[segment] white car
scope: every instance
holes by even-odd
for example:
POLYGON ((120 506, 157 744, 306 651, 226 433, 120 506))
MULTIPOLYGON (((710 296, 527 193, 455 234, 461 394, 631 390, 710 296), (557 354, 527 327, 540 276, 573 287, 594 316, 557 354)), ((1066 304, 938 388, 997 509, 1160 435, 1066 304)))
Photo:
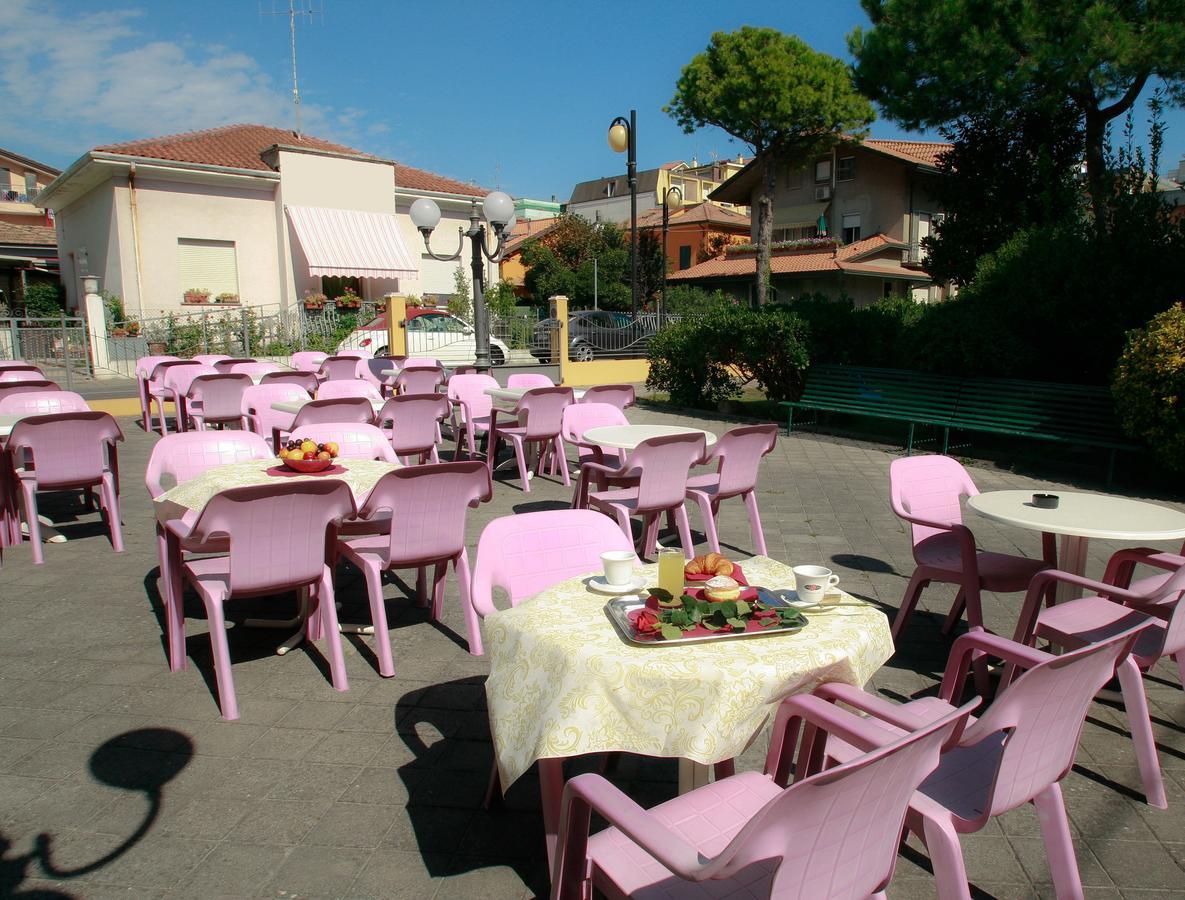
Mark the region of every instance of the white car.
MULTIPOLYGON (((437 358, 446 368, 473 363, 476 355, 476 342, 472 325, 444 311, 434 309, 410 308, 407 312, 407 356, 437 358)), ((389 354, 387 318, 385 312, 365 325, 359 327, 337 346, 337 352, 354 349, 369 350, 375 357, 389 354)), ((503 342, 491 337, 490 342, 491 361, 494 366, 502 365, 509 356, 509 350, 503 342)))

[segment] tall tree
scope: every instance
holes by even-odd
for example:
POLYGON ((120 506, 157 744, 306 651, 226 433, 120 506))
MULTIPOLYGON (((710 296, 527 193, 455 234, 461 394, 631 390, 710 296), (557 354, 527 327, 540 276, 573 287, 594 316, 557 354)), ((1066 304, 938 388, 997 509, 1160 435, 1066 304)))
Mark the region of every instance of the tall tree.
POLYGON ((993 108, 1023 108, 1051 114, 1069 102, 1080 117, 1088 184, 1097 224, 1105 228, 1107 199, 1110 189, 1104 150, 1108 123, 1127 112, 1152 78, 1164 80, 1169 102, 1185 103, 1185 0, 861 0, 873 26, 870 30, 856 29, 849 37, 858 86, 892 118, 909 127, 937 126, 993 108))
POLYGON ((799 38, 772 29, 746 26, 735 32, 714 34, 707 49, 685 66, 677 83, 675 96, 665 109, 688 134, 704 126, 716 126, 749 146, 757 157, 755 164, 762 168, 756 205, 758 218, 758 253, 755 279, 757 302, 765 304, 773 224, 772 203, 776 172, 786 164, 798 164, 830 148, 844 136, 860 137, 876 116, 871 105, 853 86, 849 69, 841 60, 815 51, 799 38))

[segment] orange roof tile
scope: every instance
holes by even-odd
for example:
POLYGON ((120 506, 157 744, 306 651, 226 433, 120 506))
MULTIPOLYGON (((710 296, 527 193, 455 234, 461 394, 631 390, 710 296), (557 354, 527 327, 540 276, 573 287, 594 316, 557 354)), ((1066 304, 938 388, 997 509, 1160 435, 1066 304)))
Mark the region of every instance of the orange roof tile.
POLYGON ((513 230, 503 249, 504 256, 520 249, 527 240, 540 237, 550 232, 561 221, 561 217, 546 218, 517 221, 513 230))
POLYGON ((913 162, 935 167, 939 164, 941 155, 952 147, 951 143, 915 141, 867 139, 862 142, 864 146, 913 162))
MULTIPOLYGON (((897 242, 882 233, 840 248, 813 248, 775 251, 771 257, 770 267, 773 274, 788 274, 810 272, 847 271, 908 275, 908 271, 896 267, 849 261, 897 242)), ((729 248, 724 254, 668 276, 669 280, 695 280, 705 278, 719 278, 753 276, 756 268, 756 255, 754 251, 729 248)))
MULTIPOLYGON (((97 147, 97 151, 165 160, 261 171, 271 171, 261 158, 263 151, 274 145, 303 147, 316 151, 347 154, 380 159, 350 147, 307 135, 299 135, 289 130, 254 124, 236 124, 210 129, 97 147)), ((395 162, 394 180, 397 185, 413 189, 478 197, 484 196, 488 191, 478 186, 395 162)))
POLYGON ((0 221, 0 244, 37 245, 56 245, 56 232, 54 227, 50 226, 29 224, 29 225, 0 221))
MULTIPOLYGON (((703 222, 743 228, 747 231, 750 227, 750 217, 724 208, 709 202, 700 202, 672 212, 669 217, 669 224, 687 224, 703 222)), ((662 219, 662 207, 645 212, 637 218, 639 228, 661 227, 662 219)))

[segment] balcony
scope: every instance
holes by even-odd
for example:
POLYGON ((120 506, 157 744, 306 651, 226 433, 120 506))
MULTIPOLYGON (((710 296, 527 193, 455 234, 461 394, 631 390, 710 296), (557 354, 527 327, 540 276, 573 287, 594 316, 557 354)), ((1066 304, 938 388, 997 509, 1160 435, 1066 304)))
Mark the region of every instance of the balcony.
POLYGON ((925 250, 920 243, 910 243, 910 245, 901 251, 901 264, 906 267, 911 268, 924 268, 927 257, 925 250))
POLYGON ((0 203, 16 203, 29 204, 33 202, 39 192, 35 190, 31 194, 23 190, 7 189, 0 189, 0 203))

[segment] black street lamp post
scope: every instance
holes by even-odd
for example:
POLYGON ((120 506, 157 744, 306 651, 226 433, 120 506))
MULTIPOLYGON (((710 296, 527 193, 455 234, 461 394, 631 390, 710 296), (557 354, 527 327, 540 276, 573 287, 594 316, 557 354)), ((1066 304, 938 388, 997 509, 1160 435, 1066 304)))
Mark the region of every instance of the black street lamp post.
POLYGON ((659 308, 658 324, 660 328, 666 312, 666 297, 668 266, 667 249, 670 210, 678 210, 682 207, 683 197, 681 189, 673 186, 667 189, 664 195, 662 206, 662 234, 661 255, 663 268, 662 285, 659 308))
POLYGON ((608 134, 609 145, 616 152, 627 152, 627 180, 630 191, 631 207, 631 235, 630 258, 631 284, 631 307, 633 315, 637 315, 639 305, 637 271, 637 205, 636 110, 631 110, 628 121, 623 117, 616 117, 611 124, 608 134))
POLYGON ((459 247, 453 255, 439 255, 430 248, 430 237, 441 216, 438 204, 429 198, 419 198, 411 206, 410 217, 423 237, 426 251, 433 259, 444 262, 460 259, 466 236, 471 240, 471 265, 474 308, 475 369, 484 374, 491 368, 489 324, 484 298, 484 269, 483 256, 493 262, 500 261, 505 242, 514 225, 514 201, 502 191, 494 191, 485 197, 482 204, 484 214, 494 232, 496 243, 492 251, 488 249, 486 229, 478 212, 477 200, 473 201, 467 230, 459 229, 459 247))

